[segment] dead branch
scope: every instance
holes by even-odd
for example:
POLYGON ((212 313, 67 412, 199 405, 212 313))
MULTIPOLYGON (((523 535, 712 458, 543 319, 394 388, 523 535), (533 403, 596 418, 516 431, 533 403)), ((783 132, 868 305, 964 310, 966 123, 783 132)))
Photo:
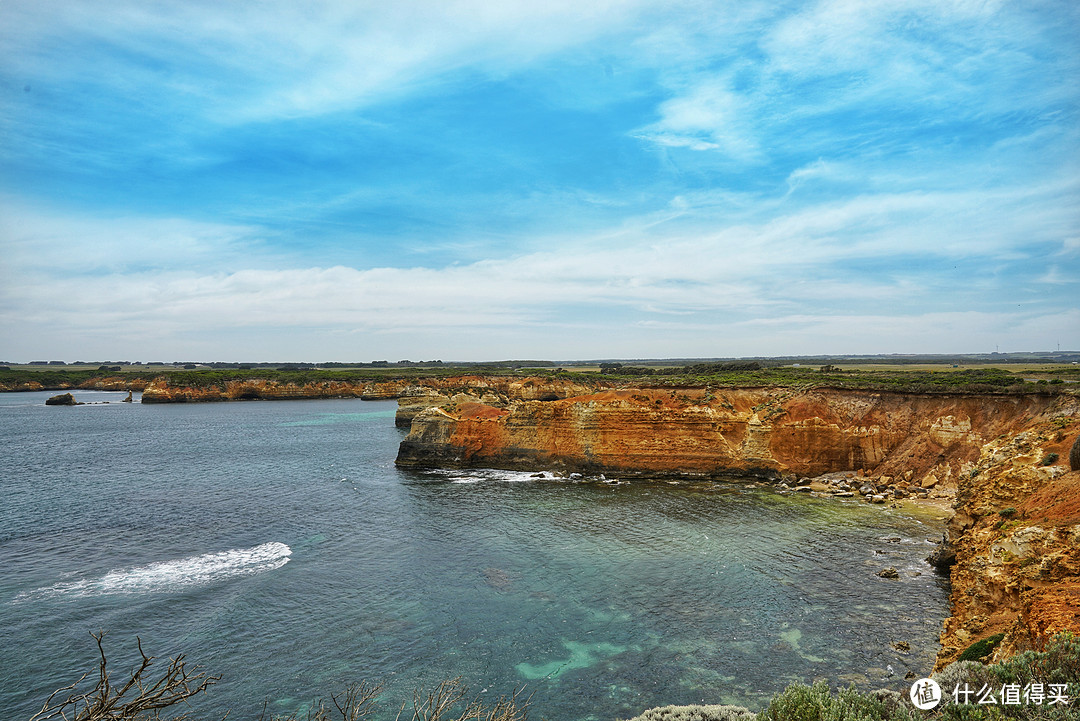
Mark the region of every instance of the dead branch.
MULTIPOLYGON (((42 708, 30 721, 46 721, 52 719, 63 721, 89 721, 133 719, 152 712, 152 718, 161 719, 160 710, 180 704, 205 691, 219 680, 221 676, 211 676, 198 667, 188 667, 183 654, 171 659, 165 671, 156 677, 149 676, 156 657, 148 656, 143 650, 140 639, 136 638, 141 661, 130 673, 130 678, 118 688, 113 685, 103 642, 106 633, 102 631, 96 634, 91 633, 97 644, 99 653, 98 678, 94 687, 83 693, 76 693, 79 685, 90 674, 84 674, 79 680, 54 692, 46 701, 42 708), (73 692, 61 701, 57 701, 57 695, 67 691, 73 692)), ((188 718, 187 712, 172 717, 172 721, 182 721, 188 718)))

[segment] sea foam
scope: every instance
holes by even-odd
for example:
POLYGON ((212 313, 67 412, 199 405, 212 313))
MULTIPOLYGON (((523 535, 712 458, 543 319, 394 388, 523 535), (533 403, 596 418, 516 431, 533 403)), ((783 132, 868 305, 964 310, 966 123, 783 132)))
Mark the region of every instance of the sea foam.
POLYGON ((229 550, 111 571, 100 577, 56 584, 20 594, 14 598, 15 602, 58 595, 85 596, 103 594, 128 594, 178 591, 211 584, 232 577, 252 575, 279 568, 287 563, 292 552, 288 545, 278 542, 269 542, 255 547, 229 550))

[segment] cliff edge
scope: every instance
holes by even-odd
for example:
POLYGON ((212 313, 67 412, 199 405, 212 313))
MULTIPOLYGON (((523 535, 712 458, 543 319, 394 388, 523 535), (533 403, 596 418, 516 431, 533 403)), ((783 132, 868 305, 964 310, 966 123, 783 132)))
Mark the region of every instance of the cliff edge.
POLYGON ((898 483, 902 489, 932 489, 935 495, 955 494, 955 514, 950 522, 941 565, 952 569, 951 616, 944 624, 938 666, 956 659, 971 643, 1004 632, 998 656, 1037 646, 1062 629, 1080 632, 1080 472, 1069 469, 1068 453, 1080 433, 1080 401, 1070 394, 916 394, 857 390, 771 388, 713 389, 603 388, 572 396, 523 399, 510 392, 462 393, 411 412, 411 430, 400 446, 397 461, 402 467, 481 467, 627 475, 780 478, 842 472, 898 483))

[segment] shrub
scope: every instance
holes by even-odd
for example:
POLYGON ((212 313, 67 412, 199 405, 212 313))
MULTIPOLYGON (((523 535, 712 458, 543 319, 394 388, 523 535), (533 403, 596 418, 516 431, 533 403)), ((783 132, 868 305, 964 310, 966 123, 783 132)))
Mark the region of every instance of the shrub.
POLYGON ((979 661, 988 656, 995 650, 997 646, 1004 638, 1005 633, 998 633, 983 639, 972 644, 962 652, 958 659, 960 661, 979 661))
POLYGON ((1080 688, 1080 641, 1068 634, 1062 634, 1051 640, 1043 651, 1023 652, 1001 662, 990 665, 967 661, 959 661, 945 668, 940 674, 935 676, 947 701, 927 718, 944 721, 981 721, 985 719, 1024 719, 1030 721, 1063 721, 1077 719, 1078 715, 1074 707, 1080 688), (999 705, 978 705, 974 696, 966 704, 957 704, 949 697, 958 686, 976 692, 988 685, 996 693, 1005 684, 1014 684, 1024 688, 1030 683, 1067 684, 1068 706, 1043 704, 999 705))
POLYGON ((826 682, 819 682, 811 686, 794 684, 771 700, 768 707, 758 715, 758 721, 912 721, 922 718, 915 711, 900 705, 895 695, 884 698, 858 692, 853 688, 842 689, 833 697, 826 682))
POLYGON ((1045 455, 1042 460, 1041 465, 1044 466, 1048 466, 1052 465, 1058 461, 1059 454, 1052 452, 1045 455))
POLYGON ((667 706, 648 710, 629 721, 754 721, 757 715, 743 707, 728 705, 689 705, 685 706, 667 706))

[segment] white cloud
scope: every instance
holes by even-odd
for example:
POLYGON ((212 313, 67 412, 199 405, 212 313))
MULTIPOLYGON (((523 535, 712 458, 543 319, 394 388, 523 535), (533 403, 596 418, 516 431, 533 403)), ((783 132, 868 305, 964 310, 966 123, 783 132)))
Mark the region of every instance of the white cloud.
POLYGON ((5 63, 22 75, 58 80, 66 73, 85 82, 126 83, 133 87, 160 86, 198 101, 211 118, 230 123, 316 115, 353 108, 415 90, 417 86, 440 81, 453 72, 471 67, 499 77, 533 60, 599 34, 615 32, 636 17, 644 3, 625 0, 490 3, 479 0, 372 2, 321 0, 299 4, 286 0, 268 0, 257 3, 149 3, 133 0, 118 0, 105 6, 78 2, 15 2, 5 3, 6 27, 0 31, 5 63), (72 39, 82 41, 78 63, 65 63, 53 53, 72 39), (91 64, 84 53, 94 53, 91 64))
MULTIPOLYGON (((251 262, 254 251, 263 249, 255 227, 198 221, 182 218, 146 218, 133 215, 121 216, 64 214, 54 208, 30 206, 15 197, 0 197, 0 241, 3 245, 4 264, 20 273, 40 271, 52 276, 113 273, 150 268, 182 267, 194 270, 227 267, 251 262)), ((264 255, 264 262, 272 262, 272 257, 264 255)))
MULTIPOLYGON (((947 349, 959 339, 985 339, 1020 327, 995 313, 968 310, 1019 292, 1007 279, 1026 260, 1022 241, 1037 235, 1043 203, 1026 204, 1031 190, 986 195, 977 192, 862 196, 701 232, 659 226, 541 252, 438 268, 289 267, 287 257, 257 269, 246 256, 258 239, 258 229, 139 219, 104 222, 90 218, 38 218, 25 211, 5 215, 9 265, 0 320, 6 337, 31 344, 27 329, 47 326, 61 333, 165 340, 218 333, 267 337, 307 332, 415 335, 416 340, 455 333, 503 336, 529 330, 563 350, 548 355, 575 358, 574 346, 614 333, 582 318, 611 318, 639 329, 644 344, 656 333, 683 344, 677 355, 691 354, 695 332, 705 329, 745 339, 744 354, 761 353, 751 340, 771 346, 770 333, 806 347, 798 352, 899 351, 909 341, 923 350, 947 349), (1000 276, 977 277, 951 268, 987 263, 999 258, 1000 276), (982 217, 990 206, 1005 212, 1024 233, 996 233, 999 216, 982 217), (888 260, 888 276, 863 275, 858 262, 888 260), (146 233, 170 239, 162 245, 139 244, 146 233), (47 260, 67 256, 57 270, 47 260), (850 308, 864 309, 866 316, 850 316, 850 308), (957 311, 934 316, 943 305, 957 311), (111 247, 98 246, 111 233, 111 247)), ((1043 285, 1069 277, 1068 258, 1060 258, 1043 285)), ((697 198, 682 198, 682 211, 692 210, 697 198)), ((334 357, 329 346, 318 355, 334 357)), ((1059 185, 1044 190, 1053 198, 1059 185)), ((1014 337, 1035 337, 1033 330, 1014 337)))
POLYGON ((635 136, 667 147, 685 147, 695 150, 715 150, 732 159, 743 162, 753 162, 760 152, 752 129, 754 121, 749 104, 737 93, 731 91, 726 80, 711 77, 699 83, 684 93, 662 103, 658 109, 660 120, 635 132, 635 136))

